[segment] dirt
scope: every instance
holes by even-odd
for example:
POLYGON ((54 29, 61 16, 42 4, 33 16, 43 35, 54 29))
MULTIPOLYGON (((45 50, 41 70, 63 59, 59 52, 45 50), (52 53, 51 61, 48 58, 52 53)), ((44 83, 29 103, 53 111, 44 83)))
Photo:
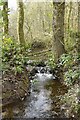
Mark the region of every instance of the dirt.
POLYGON ((29 89, 29 81, 28 76, 26 71, 25 71, 21 74, 13 75, 15 74, 10 71, 6 72, 5 72, 3 76, 3 78, 2 82, 3 80, 2 85, 2 104, 3 108, 4 106, 13 102, 15 102, 15 100, 22 100, 20 101, 25 100, 23 99, 27 96, 29 89))

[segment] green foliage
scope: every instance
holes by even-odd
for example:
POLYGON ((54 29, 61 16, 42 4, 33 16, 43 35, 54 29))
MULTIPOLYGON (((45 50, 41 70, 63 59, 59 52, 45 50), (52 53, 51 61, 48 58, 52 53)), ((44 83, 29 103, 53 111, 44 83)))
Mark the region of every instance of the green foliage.
POLYGON ((3 64, 3 71, 5 72, 7 70, 12 70, 15 74, 20 73, 22 73, 24 68, 24 65, 27 63, 28 59, 26 51, 25 53, 23 46, 22 48, 17 44, 15 44, 13 40, 10 38, 5 38, 3 42, 2 56, 3 64))
POLYGON ((74 116, 72 115, 77 114, 80 107, 80 105, 78 103, 78 99, 79 87, 80 86, 76 85, 67 91, 69 92, 65 94, 61 99, 61 101, 62 101, 65 103, 65 107, 67 104, 67 108, 65 112, 67 114, 67 118, 68 117, 72 116, 70 115, 74 116))
POLYGON ((76 46, 77 45, 76 40, 78 39, 79 35, 77 31, 75 30, 68 29, 70 30, 66 30, 68 37, 67 35, 67 39, 65 36, 65 46, 67 51, 72 51, 76 46))
POLYGON ((66 85, 71 86, 69 85, 73 85, 74 82, 75 84, 76 80, 77 82, 80 76, 80 70, 74 70, 74 71, 70 69, 66 72, 65 73, 64 78, 66 85))
POLYGON ((1 31, 3 26, 1 25, 3 25, 2 18, 2 6, 3 4, 1 0, 0 1, 0 38, 2 36, 2 32, 1 31))
POLYGON ((78 32, 74 31, 70 31, 70 37, 74 39, 80 37, 80 33, 79 35, 78 32))
POLYGON ((71 67, 73 64, 73 56, 70 54, 63 54, 60 59, 60 64, 63 65, 65 66, 63 67, 71 67))
POLYGON ((80 56, 77 55, 75 56, 71 54, 63 54, 60 59, 60 64, 64 66, 64 70, 66 70, 64 73, 64 80, 66 85, 68 86, 72 85, 79 80, 80 76, 80 70, 78 65, 77 65, 80 58, 80 56))
POLYGON ((57 65, 54 60, 54 57, 52 53, 48 55, 48 59, 47 63, 51 68, 55 68, 57 65))

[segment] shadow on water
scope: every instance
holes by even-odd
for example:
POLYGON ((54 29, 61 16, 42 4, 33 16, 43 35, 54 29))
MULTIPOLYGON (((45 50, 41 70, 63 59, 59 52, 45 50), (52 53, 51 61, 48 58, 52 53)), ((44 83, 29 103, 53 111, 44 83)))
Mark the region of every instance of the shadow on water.
POLYGON ((60 82, 59 81, 50 79, 50 74, 38 73, 40 74, 36 74, 36 76, 31 82, 30 94, 23 102, 19 102, 19 101, 14 105, 12 104, 6 107, 6 115, 5 115, 6 117, 17 118, 15 117, 22 118, 49 118, 53 117, 51 118, 58 117, 65 117, 64 113, 61 112, 61 107, 60 100, 63 95, 67 92, 67 89, 65 85, 64 85, 60 82))

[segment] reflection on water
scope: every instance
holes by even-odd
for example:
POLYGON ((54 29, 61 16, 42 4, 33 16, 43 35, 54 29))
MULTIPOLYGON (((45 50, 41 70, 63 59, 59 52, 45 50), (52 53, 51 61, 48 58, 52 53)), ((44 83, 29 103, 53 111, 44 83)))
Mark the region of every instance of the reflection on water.
POLYGON ((40 74, 36 74, 35 78, 37 81, 38 82, 33 82, 34 80, 32 82, 30 90, 31 91, 29 96, 24 100, 26 101, 21 102, 17 102, 17 104, 15 105, 11 104, 10 106, 6 107, 6 117, 10 117, 27 118, 45 118, 43 117, 47 118, 52 117, 52 118, 57 117, 64 117, 64 114, 62 113, 61 112, 60 97, 61 99, 62 95, 64 95, 67 90, 65 86, 58 81, 53 80, 49 79, 53 76, 50 74, 44 74, 44 73, 42 74, 38 73, 40 74))

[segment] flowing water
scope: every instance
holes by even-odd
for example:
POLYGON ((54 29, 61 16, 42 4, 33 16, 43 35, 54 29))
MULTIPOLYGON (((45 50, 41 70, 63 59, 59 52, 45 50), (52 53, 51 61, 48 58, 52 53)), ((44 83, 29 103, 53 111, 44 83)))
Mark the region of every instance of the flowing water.
POLYGON ((67 91, 66 85, 65 87, 59 80, 54 80, 54 76, 51 74, 47 72, 48 73, 40 73, 40 70, 38 74, 37 72, 36 75, 35 75, 33 80, 31 80, 30 94, 29 95, 23 102, 19 102, 19 100, 15 105, 13 104, 9 105, 6 109, 7 113, 7 117, 20 118, 50 118, 61 117, 65 117, 65 115, 63 111, 61 111, 61 106, 62 108, 60 101, 60 100, 62 97, 67 91))

